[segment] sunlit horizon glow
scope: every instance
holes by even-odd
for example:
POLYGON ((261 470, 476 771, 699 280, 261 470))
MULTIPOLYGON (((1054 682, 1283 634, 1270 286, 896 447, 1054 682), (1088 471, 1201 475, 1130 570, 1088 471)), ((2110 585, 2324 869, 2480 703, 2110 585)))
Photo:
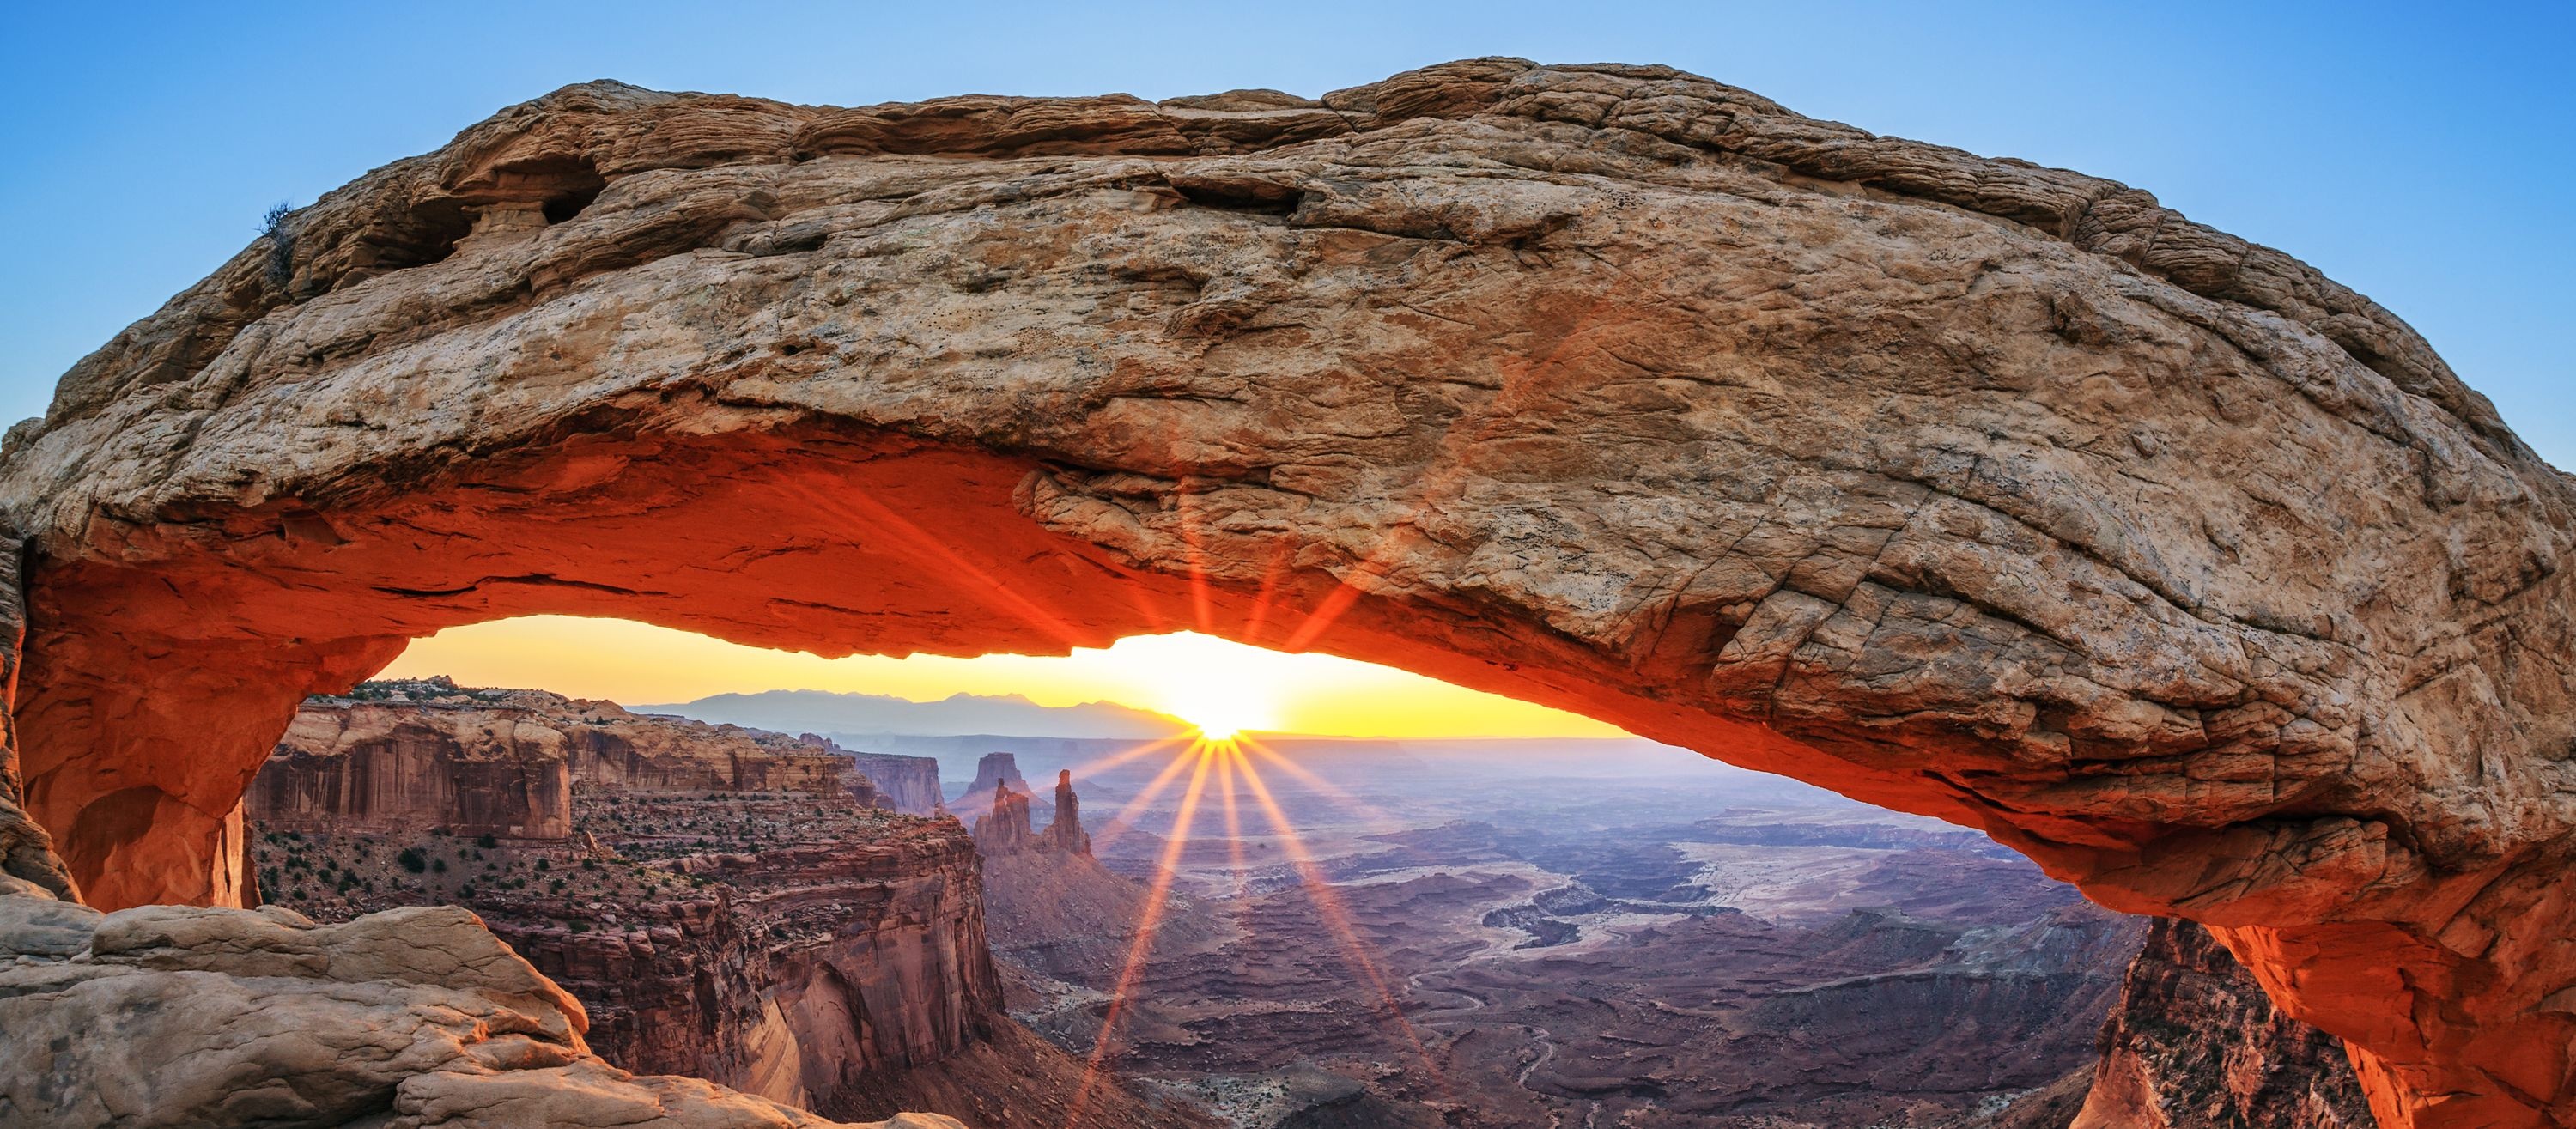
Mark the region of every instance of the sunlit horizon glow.
POLYGON ((755 647, 624 619, 579 619, 575 616, 525 616, 451 628, 413 642, 378 678, 454 677, 459 686, 514 686, 638 707, 677 704, 723 693, 790 691, 878 693, 909 701, 937 701, 957 693, 1015 693, 1044 706, 1077 706, 1103 700, 1182 718, 1217 741, 1247 732, 1286 732, 1323 737, 1624 737, 1623 728, 1368 662, 1327 655, 1289 655, 1201 634, 1147 634, 1066 655, 941 655, 824 657, 755 647))
POLYGON ((537 615, 454 628, 414 641, 379 677, 452 676, 460 685, 534 688, 635 706, 681 703, 717 694, 791 690, 868 693, 927 703, 959 694, 1019 695, 1046 707, 1110 702, 1181 718, 1215 741, 1253 732, 1384 738, 1620 737, 1622 729, 1575 714, 1454 685, 1398 669, 1322 654, 1276 652, 1194 633, 1128 637, 1106 648, 1081 648, 1065 656, 854 656, 836 659, 749 646, 633 621, 537 615))

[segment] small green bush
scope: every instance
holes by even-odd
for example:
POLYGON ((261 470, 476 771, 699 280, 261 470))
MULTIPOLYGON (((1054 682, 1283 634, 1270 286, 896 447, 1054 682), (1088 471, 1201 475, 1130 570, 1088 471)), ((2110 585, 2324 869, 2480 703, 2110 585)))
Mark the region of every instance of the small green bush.
POLYGON ((293 279, 295 237, 287 223, 294 210, 288 203, 281 201, 268 208, 262 216, 261 231, 269 240, 268 253, 264 263, 264 273, 269 282, 284 291, 293 279))
POLYGON ((485 849, 492 849, 497 847, 497 838, 489 832, 478 836, 476 840, 476 845, 485 849))
POLYGON ((397 863, 410 873, 419 874, 425 872, 429 862, 418 848, 406 848, 397 855, 397 863))

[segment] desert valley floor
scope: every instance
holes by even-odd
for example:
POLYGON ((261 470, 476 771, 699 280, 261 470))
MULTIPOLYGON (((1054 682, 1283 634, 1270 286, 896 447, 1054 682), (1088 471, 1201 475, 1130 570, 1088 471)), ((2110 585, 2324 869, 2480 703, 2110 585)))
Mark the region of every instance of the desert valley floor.
MULTIPOLYGON (((1230 819, 1221 783, 1198 800, 1194 834, 1176 851, 1169 842, 1181 787, 1097 833, 1098 857, 1133 888, 1175 857, 1174 903, 1137 978, 1112 1062, 1252 1126, 1831 1126, 1951 1124, 2090 1067, 2098 1031, 2144 926, 2094 907, 1981 836, 1637 743, 1515 743, 1433 749, 1292 741, 1263 776, 1298 837, 1281 836, 1252 792, 1238 783, 1230 819), (1320 895, 1293 858, 1300 841, 1329 885, 1320 895)), ((990 865, 992 933, 1016 1015, 1068 1048, 1089 1048, 1130 949, 1096 922, 1133 920, 1113 886, 1071 878, 1080 868, 1046 856, 1019 856, 990 865)))

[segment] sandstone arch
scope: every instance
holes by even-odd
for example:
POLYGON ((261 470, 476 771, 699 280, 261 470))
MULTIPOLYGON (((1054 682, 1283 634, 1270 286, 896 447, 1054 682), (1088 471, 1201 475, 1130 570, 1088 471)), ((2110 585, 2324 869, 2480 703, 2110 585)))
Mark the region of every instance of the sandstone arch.
POLYGON ((291 219, 280 283, 264 241, 72 370, 46 419, 11 431, 0 490, 25 551, 26 646, 13 710, 27 802, 95 903, 231 900, 237 796, 303 694, 347 685, 440 626, 534 611, 610 614, 818 652, 1044 650, 1187 626, 1266 645, 1326 649, 1582 711, 1709 754, 1985 828, 2111 906, 2209 922, 2292 1013, 2350 1041, 2385 1125, 2576 1125, 2576 966, 2567 864, 2576 804, 2575 486, 2526 449, 2400 320, 2288 257, 2188 222, 2127 186, 1809 121, 1749 93, 1665 69, 1474 60, 1308 101, 1257 91, 1183 100, 971 98, 846 110, 588 84, 505 111, 436 152, 375 171, 291 219))

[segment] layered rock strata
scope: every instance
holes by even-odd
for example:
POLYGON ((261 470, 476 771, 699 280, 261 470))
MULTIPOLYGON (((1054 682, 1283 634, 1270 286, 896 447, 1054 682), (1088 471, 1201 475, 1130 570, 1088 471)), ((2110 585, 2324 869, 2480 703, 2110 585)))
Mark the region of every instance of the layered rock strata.
MULTIPOLYGON (((325 920, 406 904, 460 904, 480 914, 495 934, 587 1007, 591 1050, 628 1070, 692 1075, 777 1102, 842 1117, 895 1111, 903 1094, 936 1099, 944 1084, 911 1076, 986 1072, 1007 1020, 984 933, 981 877, 974 845, 954 821, 907 817, 865 804, 841 782, 845 758, 778 735, 655 716, 529 690, 461 690, 443 682, 365 684, 350 696, 309 702, 252 792, 253 863, 271 896, 325 920), (370 822, 336 820, 305 805, 271 812, 263 798, 304 792, 270 785, 268 775, 339 778, 380 779, 399 767, 426 778, 477 778, 495 741, 510 739, 524 762, 553 764, 569 781, 568 827, 558 836, 480 834, 446 803, 470 792, 430 787, 408 793, 421 807, 372 807, 370 822)), ((1018 1070, 1069 1086, 1080 1065, 1053 1050, 1018 1070)), ((1022 1113, 980 1123, 1002 1129, 1040 1129, 1022 1113)))
POLYGON ((819 734, 807 733, 799 736, 799 741, 809 746, 846 757, 867 780, 883 805, 904 814, 930 816, 947 814, 936 758, 895 754, 852 751, 819 734))
POLYGON ((559 839, 571 834, 571 791, 576 782, 596 788, 654 792, 791 792, 816 796, 848 794, 862 807, 874 803, 874 789, 847 761, 772 733, 631 713, 612 702, 573 699, 537 690, 460 688, 444 678, 367 683, 344 698, 325 698, 300 711, 251 785, 246 801, 267 827, 322 831, 440 830, 454 834, 559 839))
POLYGON ((2347 1039, 2382 1122, 2400 1126, 2576 1124, 2576 903, 2566 878, 2576 824, 2576 484, 2543 463, 2399 318, 2288 256, 2191 222, 2128 185, 1816 122, 1749 92, 1663 67, 1450 63, 1310 100, 1259 91, 1180 100, 971 98, 847 109, 586 84, 520 106, 328 195, 68 372, 48 413, 0 445, 0 514, 30 544, 28 644, 14 711, 28 806, 100 905, 241 900, 236 799, 306 693, 346 688, 421 634, 504 615, 621 615, 809 651, 1053 652, 1180 628, 1387 663, 1597 716, 1637 733, 1986 830, 2111 906, 2203 921, 2292 1015, 2347 1039))

